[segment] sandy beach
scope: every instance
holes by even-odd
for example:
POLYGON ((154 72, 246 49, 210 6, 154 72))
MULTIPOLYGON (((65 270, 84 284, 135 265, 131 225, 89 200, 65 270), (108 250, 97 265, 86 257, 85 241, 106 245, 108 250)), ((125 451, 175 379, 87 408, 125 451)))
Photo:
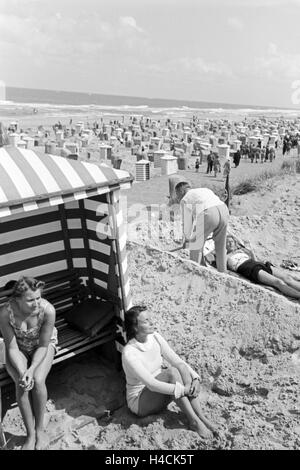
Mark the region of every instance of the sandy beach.
MULTIPOLYGON (((300 445, 299 403, 300 343, 299 302, 288 299, 279 293, 228 274, 219 274, 212 268, 203 268, 188 260, 188 250, 181 250, 173 254, 167 252, 180 241, 173 238, 172 225, 154 218, 150 224, 153 236, 149 241, 149 222, 140 222, 138 242, 129 238, 127 245, 132 293, 134 304, 145 304, 153 314, 157 330, 169 341, 172 346, 200 375, 202 380, 201 397, 204 414, 214 422, 220 431, 219 438, 204 442, 195 432, 186 429, 186 419, 174 403, 170 404, 166 412, 144 418, 137 418, 127 409, 125 397, 125 380, 122 372, 113 368, 100 349, 59 364, 53 368, 47 382, 49 394, 46 418, 46 428, 50 438, 50 449, 115 449, 297 449, 300 445)), ((298 153, 294 148, 289 157, 283 157, 279 148, 275 161, 261 165, 242 159, 239 167, 231 169, 231 185, 236 185, 247 177, 257 178, 263 173, 272 169, 274 175, 264 179, 256 191, 232 198, 231 205, 230 231, 251 244, 258 258, 270 261, 279 266, 283 259, 293 259, 299 262, 300 228, 299 206, 300 176, 294 171, 280 172, 284 160, 294 164, 298 153)), ((151 180, 134 184, 128 195, 128 204, 159 204, 162 210, 168 210, 168 176, 161 176, 158 169, 151 168, 151 180)), ((14 402, 14 391, 10 388, 5 393, 4 422, 8 448, 20 449, 24 428, 18 408, 14 402)), ((201 165, 199 173, 195 173, 194 166, 195 157, 189 157, 190 168, 179 173, 197 186, 206 186, 219 191, 225 184, 222 176, 215 177, 206 174, 206 161, 201 165)), ((116 154, 122 159, 122 169, 134 173, 135 158, 129 150, 121 147, 116 154)), ((40 120, 40 115, 21 122, 24 127, 33 128, 40 120)), ((54 125, 53 117, 43 120, 43 127, 54 125)))

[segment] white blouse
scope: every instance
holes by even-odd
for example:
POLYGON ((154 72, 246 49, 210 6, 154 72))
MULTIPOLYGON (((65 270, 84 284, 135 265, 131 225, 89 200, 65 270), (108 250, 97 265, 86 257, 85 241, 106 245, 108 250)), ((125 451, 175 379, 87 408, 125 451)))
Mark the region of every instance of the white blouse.
POLYGON ((149 390, 168 395, 176 395, 180 384, 176 385, 158 380, 155 377, 162 371, 163 358, 174 367, 179 363, 185 363, 191 373, 192 377, 199 377, 197 373, 176 354, 170 347, 167 342, 159 333, 155 333, 148 335, 146 342, 141 343, 134 339, 130 340, 124 348, 122 354, 122 363, 126 378, 126 394, 128 406, 134 413, 138 413, 138 402, 140 394, 146 386, 149 390))

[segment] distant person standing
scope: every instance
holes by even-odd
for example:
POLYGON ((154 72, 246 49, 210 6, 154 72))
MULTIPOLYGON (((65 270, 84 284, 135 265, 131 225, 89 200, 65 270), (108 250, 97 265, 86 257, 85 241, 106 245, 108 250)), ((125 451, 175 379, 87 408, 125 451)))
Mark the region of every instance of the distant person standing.
POLYGON ((275 148, 273 147, 271 147, 269 152, 269 156, 270 162, 274 161, 272 160, 275 159, 275 148))
POLYGON ((251 163, 253 163, 255 154, 255 151, 253 145, 250 145, 249 154, 249 158, 250 156, 251 163))
POLYGON ((270 153, 269 145, 266 146, 265 158, 265 162, 269 160, 269 151, 270 153))
POLYGON ((195 171, 198 172, 199 172, 200 162, 198 158, 197 157, 195 164, 195 171))
POLYGON ((215 243, 217 269, 221 272, 226 272, 226 238, 229 213, 227 206, 214 192, 207 188, 198 188, 192 189, 189 183, 185 182, 180 182, 175 187, 177 198, 181 205, 183 221, 183 235, 184 239, 183 246, 189 248, 190 252, 190 259, 204 265, 203 247, 208 236, 213 232, 213 239, 215 243))
POLYGON ((221 167, 219 157, 219 155, 215 153, 214 156, 213 164, 214 176, 217 177, 217 173, 220 172, 221 172, 221 167))
POLYGON ((258 163, 260 159, 260 154, 261 150, 258 146, 255 150, 255 162, 258 163))
POLYGON ((213 157, 214 159, 213 154, 211 150, 210 152, 207 156, 207 169, 206 173, 208 174, 212 172, 213 168, 213 157))
POLYGON ((226 181, 226 177, 230 174, 231 168, 230 161, 230 157, 227 157, 225 162, 223 166, 223 175, 226 181))
POLYGON ((234 165, 235 163, 235 168, 237 168, 239 166, 241 157, 241 153, 240 150, 237 150, 234 155, 233 160, 234 165))

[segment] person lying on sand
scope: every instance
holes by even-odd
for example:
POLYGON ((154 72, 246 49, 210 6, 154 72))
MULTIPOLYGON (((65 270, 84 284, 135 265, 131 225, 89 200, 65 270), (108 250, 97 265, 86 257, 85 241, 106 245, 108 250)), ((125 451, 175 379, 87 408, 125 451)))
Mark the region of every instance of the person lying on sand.
POLYGON ((282 269, 276 267, 269 262, 264 263, 255 259, 254 253, 250 250, 244 247, 240 241, 231 235, 228 235, 226 243, 227 257, 227 265, 228 269, 239 274, 255 283, 267 285, 277 289, 287 296, 299 299, 300 297, 300 275, 287 273, 282 269))
POLYGON ((57 331, 55 326, 55 309, 50 303, 41 297, 44 283, 35 279, 27 277, 22 277, 17 281, 11 281, 4 286, 8 289, 13 288, 11 296, 7 303, 0 310, 0 329, 4 339, 6 350, 6 367, 7 371, 15 383, 17 401, 23 418, 27 434, 22 450, 41 450, 46 448, 48 444, 48 439, 44 429, 44 414, 46 409, 47 393, 45 382, 47 376, 51 368, 57 345, 57 331))
POLYGON ((199 399, 200 381, 199 375, 175 353, 164 338, 158 333, 154 329, 150 314, 145 306, 135 306, 125 313, 125 329, 128 341, 122 352, 122 363, 126 378, 126 396, 129 409, 139 417, 143 417, 161 412, 174 399, 187 418, 191 429, 195 431, 203 438, 207 438, 217 434, 215 427, 203 416, 199 399), (167 361, 170 365, 167 369, 163 368, 163 360, 167 361))

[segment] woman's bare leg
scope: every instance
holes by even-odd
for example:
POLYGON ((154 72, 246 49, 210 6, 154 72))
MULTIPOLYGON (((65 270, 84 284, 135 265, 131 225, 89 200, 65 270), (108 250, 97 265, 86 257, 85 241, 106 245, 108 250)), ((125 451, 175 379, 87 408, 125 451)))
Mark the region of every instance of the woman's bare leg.
POLYGON ((207 428, 215 434, 217 433, 217 431, 214 425, 203 415, 199 398, 197 397, 193 398, 189 398, 189 400, 193 409, 199 418, 205 425, 207 428))
MULTIPOLYGON (((203 414, 202 412, 200 400, 198 396, 196 397, 188 397, 188 399, 194 411, 200 420, 204 423, 207 428, 215 434, 217 433, 216 429, 208 420, 203 414)), ((180 373, 183 384, 193 383, 192 382, 192 377, 190 371, 187 371, 186 367, 182 368, 181 368, 179 364, 178 369, 179 373, 180 373)))
MULTIPOLYGON (((151 414, 158 413, 164 409, 170 401, 174 399, 174 397, 150 391, 149 389, 145 388, 141 394, 139 400, 139 410, 138 415, 143 417, 151 414)), ((198 417, 194 411, 187 396, 182 398, 175 400, 178 405, 185 415, 187 416, 191 429, 197 432, 202 437, 210 437, 210 434, 198 417)), ((173 367, 165 371, 164 371, 156 377, 159 380, 170 383, 174 383, 178 381, 182 383, 182 379, 178 370, 173 367)))
POLYGON ((272 266, 271 268, 274 276, 284 281, 286 284, 300 292, 300 275, 299 277, 295 274, 293 274, 295 275, 288 273, 282 269, 276 268, 272 266))
MULTIPOLYGON (((211 435, 207 428, 203 425, 202 421, 197 414, 192 405, 191 401, 195 400, 188 397, 183 397, 176 400, 176 402, 180 408, 187 417, 189 422, 190 428, 199 434, 200 437, 206 438, 211 437, 211 435)), ((183 383, 183 381, 179 370, 173 367, 171 369, 172 379, 172 383, 178 382, 183 383)))
POLYGON ((284 281, 262 270, 260 270, 257 275, 258 279, 261 283, 269 286, 274 287, 279 290, 284 294, 290 297, 296 298, 299 299, 300 297, 300 292, 293 288, 288 286, 284 281))
POLYGON ((47 376, 51 368, 53 361, 55 351, 52 345, 49 345, 47 353, 45 358, 42 362, 37 368, 34 374, 34 387, 32 390, 32 396, 33 408, 35 420, 36 437, 36 441, 35 450, 41 450, 49 444, 47 436, 44 427, 44 416, 46 407, 47 397, 47 390, 45 382, 47 376))
MULTIPOLYGON (((34 450, 35 446, 35 428, 34 417, 30 399, 30 392, 26 391, 19 386, 19 375, 15 369, 10 363, 8 354, 6 354, 6 367, 7 371, 12 378, 15 384, 16 394, 16 399, 23 419, 26 430, 27 435, 24 443, 21 450, 34 450)), ((24 370, 27 370, 27 361, 26 357, 22 354, 24 362, 24 370)))

